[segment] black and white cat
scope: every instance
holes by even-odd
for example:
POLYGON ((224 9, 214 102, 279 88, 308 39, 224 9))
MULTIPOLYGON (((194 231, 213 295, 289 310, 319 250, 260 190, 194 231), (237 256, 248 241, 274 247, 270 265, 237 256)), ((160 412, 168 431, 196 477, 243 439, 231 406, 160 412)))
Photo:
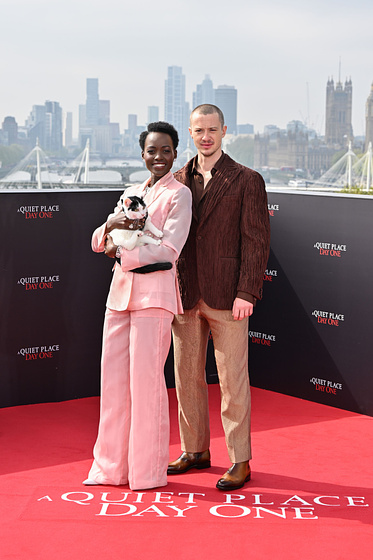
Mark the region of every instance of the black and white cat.
POLYGON ((148 213, 146 205, 142 197, 134 196, 128 196, 122 195, 119 201, 123 211, 128 219, 133 220, 139 220, 146 218, 144 228, 135 230, 115 229, 110 232, 114 244, 122 247, 128 250, 132 250, 137 246, 148 244, 160 245, 163 232, 154 226, 148 213), (143 230, 149 232, 158 238, 158 240, 144 233, 143 230))

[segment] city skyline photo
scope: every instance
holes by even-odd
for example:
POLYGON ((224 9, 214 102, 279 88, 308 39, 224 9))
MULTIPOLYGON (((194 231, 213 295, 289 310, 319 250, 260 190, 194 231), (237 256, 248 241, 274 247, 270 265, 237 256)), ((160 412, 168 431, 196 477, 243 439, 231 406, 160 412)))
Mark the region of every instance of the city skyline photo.
POLYGON ((133 6, 114 0, 102 2, 83 0, 58 0, 51 4, 43 0, 36 0, 31 4, 23 0, 2 0, 2 51, 7 54, 1 58, 0 120, 12 115, 22 127, 33 106, 43 104, 48 100, 59 102, 64 112, 72 112, 74 117, 74 135, 77 135, 79 105, 86 101, 86 77, 98 78, 100 98, 111 100, 110 121, 119 123, 121 133, 127 126, 128 113, 137 114, 139 125, 147 122, 147 108, 151 105, 159 106, 159 116, 164 119, 164 91, 168 65, 181 66, 186 79, 186 100, 192 105, 192 94, 208 73, 215 87, 229 84, 237 89, 238 124, 254 124, 254 132, 262 132, 264 125, 273 124, 283 128, 291 120, 298 119, 323 136, 325 129, 325 92, 328 78, 344 81, 351 78, 353 87, 352 106, 352 123, 354 136, 365 135, 365 104, 373 81, 371 27, 373 4, 364 0, 357 6, 343 0, 307 1, 300 4, 294 0, 285 0, 280 4, 270 0, 259 3, 235 0, 228 5, 220 0, 202 4, 192 0, 186 3, 165 0, 161 5, 146 0, 133 6))

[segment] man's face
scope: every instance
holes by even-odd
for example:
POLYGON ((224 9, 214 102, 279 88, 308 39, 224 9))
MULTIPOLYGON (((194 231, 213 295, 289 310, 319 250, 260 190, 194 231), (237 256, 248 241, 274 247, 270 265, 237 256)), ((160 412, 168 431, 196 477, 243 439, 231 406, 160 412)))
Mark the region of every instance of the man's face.
POLYGON ((206 157, 212 156, 221 150, 221 146, 222 140, 226 133, 227 127, 221 125, 218 114, 214 113, 205 115, 197 112, 192 114, 189 131, 196 147, 199 153, 206 157))

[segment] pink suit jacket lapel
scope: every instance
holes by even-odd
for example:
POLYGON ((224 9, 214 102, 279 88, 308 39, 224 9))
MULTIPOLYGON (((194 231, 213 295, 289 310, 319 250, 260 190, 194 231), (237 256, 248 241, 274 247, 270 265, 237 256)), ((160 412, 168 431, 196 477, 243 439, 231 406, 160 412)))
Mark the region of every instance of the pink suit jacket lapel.
POLYGON ((148 208, 153 204, 164 191, 168 189, 168 185, 173 179, 173 174, 170 172, 163 177, 151 188, 146 196, 145 202, 148 208))

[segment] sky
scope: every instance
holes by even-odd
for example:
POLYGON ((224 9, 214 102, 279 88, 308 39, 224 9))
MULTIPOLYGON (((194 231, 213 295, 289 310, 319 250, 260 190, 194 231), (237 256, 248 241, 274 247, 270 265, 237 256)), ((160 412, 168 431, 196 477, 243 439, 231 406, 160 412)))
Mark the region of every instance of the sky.
POLYGON ((325 92, 328 78, 341 79, 351 78, 353 86, 352 122, 355 136, 365 133, 365 105, 373 80, 373 0, 280 0, 161 0, 101 0, 0 0, 0 123, 8 116, 14 116, 20 126, 24 125, 33 105, 44 104, 45 100, 58 101, 65 112, 73 112, 75 134, 78 126, 78 107, 86 100, 86 78, 99 78, 99 99, 109 99, 111 103, 111 121, 120 123, 121 133, 127 126, 128 113, 138 114, 138 124, 146 124, 148 105, 159 105, 160 119, 164 119, 164 85, 169 65, 181 66, 186 77, 186 98, 191 103, 195 87, 209 74, 215 87, 225 84, 236 86, 238 93, 238 124, 252 123, 256 132, 262 132, 265 124, 274 124, 284 129, 290 120, 300 120, 321 134, 325 133, 325 92))

